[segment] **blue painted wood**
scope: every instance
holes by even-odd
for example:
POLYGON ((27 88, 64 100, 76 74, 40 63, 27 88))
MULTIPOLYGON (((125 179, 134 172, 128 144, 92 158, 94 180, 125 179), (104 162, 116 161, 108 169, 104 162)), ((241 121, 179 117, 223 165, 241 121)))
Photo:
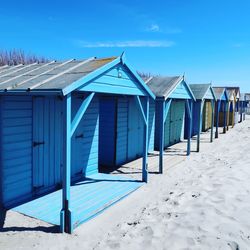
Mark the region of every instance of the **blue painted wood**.
POLYGON ((221 103, 222 101, 221 100, 217 100, 216 105, 216 109, 215 107, 216 111, 216 117, 215 121, 216 123, 216 127, 215 138, 218 138, 219 133, 218 130, 219 126, 219 122, 220 116, 219 118, 220 113, 221 103))
POLYGON ((187 140, 188 138, 187 149, 187 155, 190 155, 191 145, 191 137, 192 121, 192 111, 193 101, 186 100, 185 104, 187 117, 188 118, 187 121, 188 119, 187 126, 188 133, 187 140))
MULTIPOLYGON (((72 156, 71 163, 72 167, 72 171, 71 175, 73 181, 77 181, 83 177, 87 174, 92 174, 98 172, 98 152, 99 130, 99 97, 95 96, 90 103, 84 115, 80 121, 71 139, 72 145, 72 150, 71 148, 72 156)), ((74 117, 82 104, 83 96, 79 94, 72 96, 72 117, 74 117)))
POLYGON ((164 127, 165 109, 165 104, 164 100, 158 100, 158 109, 159 115, 158 126, 159 130, 158 134, 159 142, 159 173, 163 173, 163 160, 164 142, 164 127))
POLYGON ((128 141, 128 98, 126 97, 119 97, 117 101, 117 132, 116 151, 116 165, 121 165, 127 162, 128 141))
POLYGON ((143 155, 142 172, 142 181, 146 182, 147 184, 148 178, 148 131, 149 113, 149 97, 147 97, 146 100, 146 108, 145 112, 146 122, 144 125, 144 142, 143 155))
POLYGON ((63 144, 64 146, 64 157, 63 168, 62 189, 62 208, 60 214, 60 226, 61 232, 72 233, 73 227, 72 217, 71 212, 70 205, 70 197, 71 175, 71 114, 71 94, 69 93, 66 97, 64 101, 65 103, 65 121, 64 140, 65 140, 63 144))
POLYGON ((149 123, 148 127, 149 131, 148 134, 149 132, 148 147, 148 151, 149 153, 154 151, 154 144, 155 128, 155 102, 154 100, 150 98, 149 103, 149 123))
POLYGON ((116 105, 117 101, 115 98, 111 97, 104 97, 100 99, 100 104, 99 108, 100 112, 99 125, 99 165, 103 166, 104 168, 110 166, 114 166, 116 165, 116 161, 115 157, 116 153, 116 135, 117 121, 116 117, 117 111, 116 112, 117 107, 116 105))
POLYGON ((203 108, 205 101, 203 100, 204 101, 199 101, 200 106, 199 104, 198 122, 198 127, 197 142, 197 152, 201 151, 200 150, 200 136, 202 125, 202 118, 203 108))
MULTIPOLYGON (((126 196, 140 187, 142 183, 122 176, 102 174, 95 174, 86 177, 86 179, 70 187, 71 197, 71 207, 74 212, 73 223, 73 228, 75 228, 82 223, 87 221, 100 213, 126 196)), ((60 225, 60 209, 62 201, 62 191, 59 190, 14 208, 13 210, 55 225, 60 225), (53 203, 53 206, 49 205, 53 203)))
POLYGON ((214 122, 214 116, 215 102, 214 100, 211 100, 212 110, 212 118, 211 129, 210 142, 213 142, 213 136, 214 122))
POLYGON ((147 123, 146 117, 143 109, 141 101, 139 97, 140 96, 136 96, 134 97, 135 99, 135 103, 136 103, 138 108, 140 112, 139 112, 141 115, 145 124, 147 123))
POLYGON ((78 110, 72 122, 71 127, 71 136, 73 135, 82 118, 88 107, 93 98, 95 93, 90 93, 84 100, 78 110))
POLYGON ((32 143, 32 97, 21 97, 5 96, 0 98, 1 99, 0 112, 0 143, 0 159, 1 183, 0 185, 2 190, 1 195, 2 204, 7 207, 13 204, 13 202, 19 202, 27 198, 31 197, 32 189, 32 176, 31 172, 32 166, 32 151, 31 147, 32 143))
POLYGON ((192 95, 190 91, 184 81, 181 81, 176 87, 173 92, 172 92, 168 98, 177 99, 192 99, 192 95))
POLYGON ((128 144, 127 161, 131 161, 136 159, 142 156, 143 154, 143 143, 144 137, 143 132, 144 128, 143 121, 140 114, 140 110, 137 107, 134 98, 129 98, 128 117, 128 144))

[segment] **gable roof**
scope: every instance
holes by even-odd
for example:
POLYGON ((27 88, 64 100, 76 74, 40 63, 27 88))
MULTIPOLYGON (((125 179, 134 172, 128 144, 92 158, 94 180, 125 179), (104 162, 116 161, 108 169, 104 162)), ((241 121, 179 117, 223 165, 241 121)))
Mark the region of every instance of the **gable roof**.
POLYGON ((100 75, 119 64, 124 65, 136 79, 139 84, 150 97, 155 98, 155 96, 136 72, 129 64, 126 59, 124 53, 121 56, 117 57, 102 58, 98 59, 94 57, 88 59, 78 60, 73 59, 60 62, 54 61, 47 63, 36 63, 28 65, 23 65, 11 66, 0 68, 0 92, 18 92, 35 91, 39 92, 50 91, 57 91, 64 95, 76 90, 84 84, 89 82, 100 75))
POLYGON ((228 100, 228 96, 227 93, 226 88, 222 87, 212 87, 217 100, 221 100, 224 94, 226 95, 226 99, 228 100))
POLYGON ((229 86, 231 87, 224 87, 228 90, 234 90, 235 91, 235 95, 238 99, 240 96, 240 87, 233 87, 229 86))
POLYGON ((213 98, 216 100, 216 97, 212 87, 211 84, 189 84, 190 88, 192 91, 194 95, 197 100, 200 100, 207 99, 205 98, 207 93, 209 92, 207 91, 211 91, 212 93, 213 98))
POLYGON ((228 89, 226 90, 228 95, 228 99, 231 100, 235 101, 236 97, 235 92, 235 90, 231 88, 232 89, 228 89))
POLYGON ((167 99, 177 86, 179 83, 184 82, 185 86, 186 86, 188 91, 194 100, 195 100, 195 98, 193 94, 188 85, 184 80, 184 77, 182 76, 171 76, 173 77, 165 76, 152 76, 154 77, 144 78, 144 80, 145 82, 157 97, 163 97, 166 99, 167 99))

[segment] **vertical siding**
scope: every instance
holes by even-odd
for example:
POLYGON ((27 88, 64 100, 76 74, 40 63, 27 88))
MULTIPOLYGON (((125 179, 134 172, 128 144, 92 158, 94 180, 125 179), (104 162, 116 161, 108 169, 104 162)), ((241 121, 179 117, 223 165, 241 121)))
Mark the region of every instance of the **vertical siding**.
POLYGON ((117 139, 116 144, 117 142, 116 151, 116 165, 120 165, 126 162, 127 160, 127 156, 128 136, 128 98, 123 97, 119 97, 117 101, 117 139))
POLYGON ((155 126, 154 139, 154 143, 155 147, 154 148, 155 150, 159 150, 159 146, 160 132, 160 114, 161 110, 160 108, 161 102, 160 102, 156 100, 155 103, 155 126))
POLYGON ((63 123, 62 108, 62 100, 55 96, 47 96, 45 97, 33 97, 33 141, 38 142, 44 142, 44 144, 39 145, 35 147, 33 145, 33 181, 34 193, 41 194, 39 193, 47 192, 48 190, 60 185, 61 181, 61 168, 63 159, 62 148, 62 127, 63 123))
MULTIPOLYGON (((99 127, 99 103, 98 96, 95 96, 91 102, 83 117, 78 126, 72 137, 72 180, 81 178, 87 174, 92 174, 98 172, 98 149, 99 127)), ((75 95, 72 99, 72 117, 74 117, 77 111, 83 100, 83 98, 79 95, 75 95)))
POLYGON ((154 144, 155 128, 155 101, 151 99, 150 98, 149 109, 149 128, 148 126, 149 134, 148 151, 149 152, 153 152, 154 150, 154 144))
POLYGON ((17 199, 27 198, 27 196, 31 196, 32 190, 32 118, 32 97, 8 96, 5 97, 2 97, 1 120, 2 127, 0 136, 2 141, 2 155, 1 160, 3 179, 3 202, 5 206, 8 206, 17 199))

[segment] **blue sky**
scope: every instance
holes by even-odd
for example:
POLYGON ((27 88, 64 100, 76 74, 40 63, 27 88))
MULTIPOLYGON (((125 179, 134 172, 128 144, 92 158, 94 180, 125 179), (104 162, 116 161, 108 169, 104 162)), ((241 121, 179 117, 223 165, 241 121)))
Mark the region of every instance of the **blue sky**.
POLYGON ((246 0, 213 0, 207 1, 203 0, 141 1, 134 0, 122 1, 50 1, 44 0, 41 1, 2 1, 0 7, 0 49, 20 48, 27 52, 45 56, 52 59, 83 58, 95 56, 100 57, 119 55, 124 51, 132 65, 140 71, 156 74, 167 75, 185 74, 188 83, 202 83, 211 82, 215 85, 239 85, 243 91, 250 91, 250 20, 249 15, 250 1, 246 0))

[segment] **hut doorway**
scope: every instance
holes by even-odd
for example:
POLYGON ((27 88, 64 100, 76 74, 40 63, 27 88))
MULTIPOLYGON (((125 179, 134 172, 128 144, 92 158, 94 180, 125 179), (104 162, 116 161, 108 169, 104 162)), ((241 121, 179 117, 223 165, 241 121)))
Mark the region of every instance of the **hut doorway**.
POLYGON ((60 147, 61 149, 62 142, 61 144, 62 119, 60 111, 61 107, 61 101, 55 97, 41 97, 33 97, 33 135, 32 148, 33 160, 32 183, 33 195, 41 194, 48 191, 58 185, 59 188, 61 181, 61 167, 62 157, 60 147))
POLYGON ((177 100, 173 100, 171 104, 171 106, 166 119, 165 126, 164 144, 164 147, 167 148, 167 147, 175 144, 181 141, 183 137, 184 125, 185 105, 185 101, 177 100))
POLYGON ((99 119, 99 169, 100 172, 105 172, 107 171, 107 167, 114 167, 116 164, 116 146, 117 124, 117 98, 113 97, 101 97, 100 99, 99 110, 100 114, 99 119))

